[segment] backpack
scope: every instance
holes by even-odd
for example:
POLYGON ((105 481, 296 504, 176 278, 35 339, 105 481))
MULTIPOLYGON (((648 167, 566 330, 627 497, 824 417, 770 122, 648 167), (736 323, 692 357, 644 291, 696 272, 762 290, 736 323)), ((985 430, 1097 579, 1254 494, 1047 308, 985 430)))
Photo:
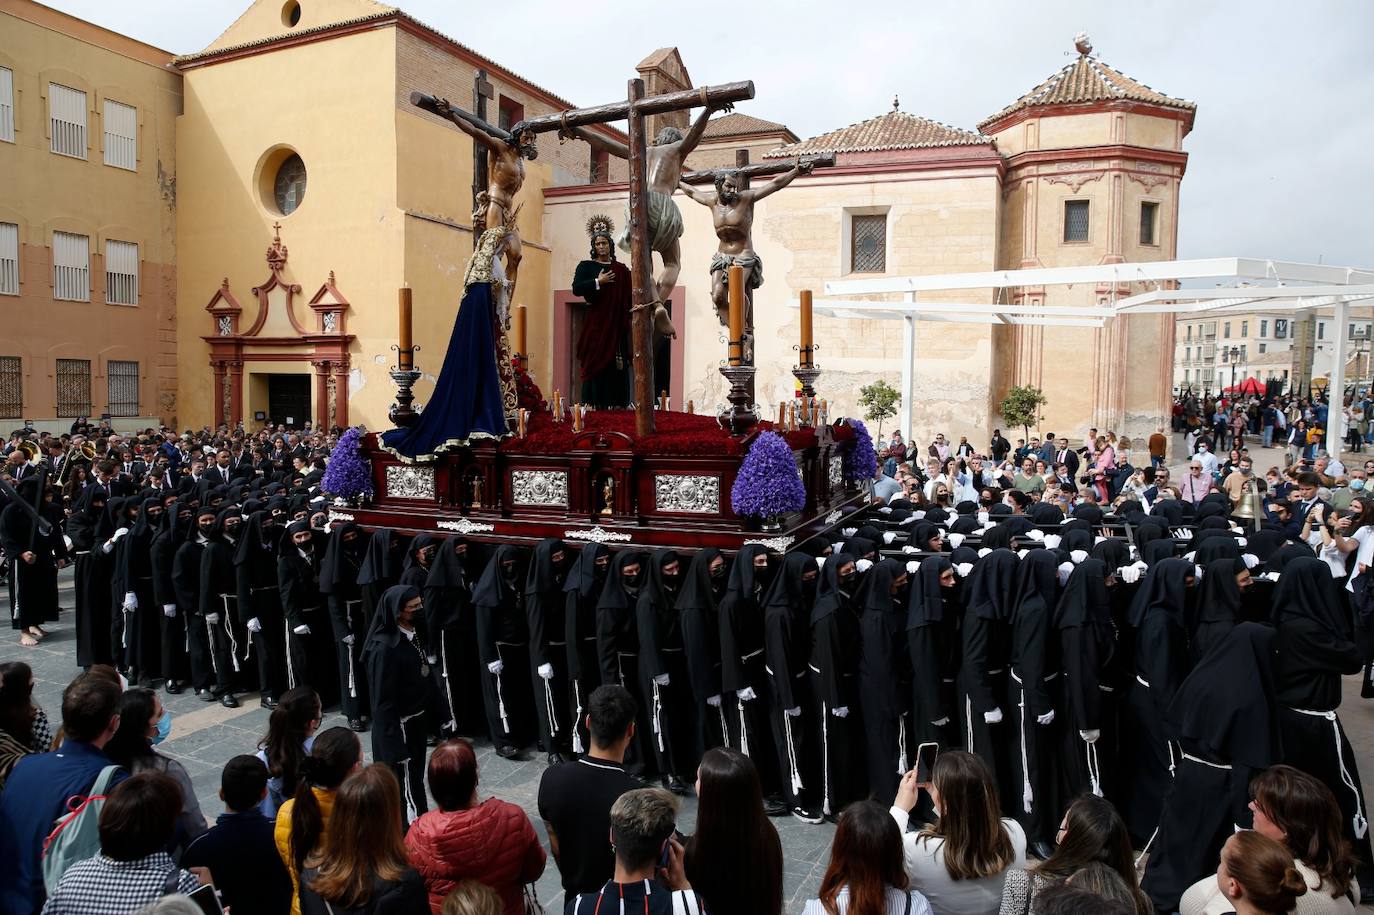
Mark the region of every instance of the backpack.
POLYGON ((69 812, 58 819, 54 828, 44 841, 41 864, 45 889, 50 896, 54 893, 60 880, 71 865, 98 855, 101 849, 98 828, 99 815, 107 796, 110 782, 119 770, 119 766, 111 765, 103 768, 94 783, 89 797, 74 796, 67 801, 69 812))

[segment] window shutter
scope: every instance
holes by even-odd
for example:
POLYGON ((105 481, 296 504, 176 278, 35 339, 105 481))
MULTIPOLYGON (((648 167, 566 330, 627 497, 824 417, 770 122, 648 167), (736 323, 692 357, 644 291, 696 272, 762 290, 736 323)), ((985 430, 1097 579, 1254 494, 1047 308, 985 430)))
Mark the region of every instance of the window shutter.
POLYGON ((1064 222, 1064 242, 1089 242, 1089 201, 1077 200, 1065 201, 1064 222))
POLYGON ((23 416, 22 375, 22 358, 17 356, 0 356, 0 415, 9 418, 23 416))
POLYGON ((87 113, 85 92, 54 83, 49 83, 49 96, 51 139, 51 150, 55 153, 85 159, 87 155, 87 113))
POLYGON ((54 297, 59 300, 76 301, 89 301, 90 296, 89 267, 89 237, 54 231, 53 238, 54 285, 54 297))
POLYGON ((115 101, 107 99, 104 104, 104 164, 130 170, 136 170, 137 162, 137 111, 134 107, 115 101))
POLYGON ((14 123, 14 109, 13 76, 12 70, 0 66, 0 141, 15 142, 14 123))
POLYGON ((139 415, 139 363, 135 361, 118 361, 112 360, 107 363, 108 411, 112 416, 126 417, 139 415))
POLYGON ((91 412, 91 364, 89 360, 67 359, 56 359, 57 377, 57 416, 62 417, 72 417, 89 416, 91 412))
POLYGON ((106 303, 113 304, 138 305, 139 252, 137 244, 107 239, 105 260, 106 272, 106 303))
POLYGON ((18 256, 18 228, 16 224, 0 223, 0 294, 19 295, 18 256))

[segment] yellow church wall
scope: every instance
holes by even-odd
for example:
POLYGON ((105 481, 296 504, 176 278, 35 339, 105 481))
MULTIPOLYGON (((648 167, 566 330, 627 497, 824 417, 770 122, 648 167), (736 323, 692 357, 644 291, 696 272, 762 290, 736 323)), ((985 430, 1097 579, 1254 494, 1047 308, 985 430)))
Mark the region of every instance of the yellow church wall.
MULTIPOLYGON (((338 289, 353 305, 345 317, 347 331, 355 335, 350 386, 364 404, 379 400, 385 369, 375 361, 395 339, 395 291, 402 274, 403 217, 395 205, 394 35, 383 28, 187 70, 185 114, 178 121, 180 176, 178 191, 183 214, 179 248, 179 362, 182 378, 208 378, 208 347, 200 337, 213 331, 204 308, 225 276, 244 311, 239 328, 246 331, 258 315, 251 289, 269 278, 265 255, 277 221, 289 254, 284 277, 302 287, 294 302, 298 321, 312 330, 316 319, 305 304, 334 270, 338 289), (293 148, 303 159, 308 175, 304 200, 294 213, 283 217, 269 207, 259 172, 275 149, 293 148)), ((178 410, 180 425, 203 425, 214 420, 211 384, 183 385, 178 410)))

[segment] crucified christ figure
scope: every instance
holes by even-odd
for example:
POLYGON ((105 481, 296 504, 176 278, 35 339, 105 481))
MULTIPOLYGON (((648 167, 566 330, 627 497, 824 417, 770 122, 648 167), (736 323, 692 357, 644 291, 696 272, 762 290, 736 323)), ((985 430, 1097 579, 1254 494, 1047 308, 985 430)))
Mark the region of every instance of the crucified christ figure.
MULTIPOLYGON (((681 181, 679 185, 692 200, 711 208, 715 230, 719 240, 718 250, 711 260, 712 296, 722 326, 728 326, 728 293, 727 272, 730 265, 739 264, 745 271, 745 334, 752 341, 753 331, 753 290, 763 284, 762 261, 752 245, 752 227, 755 203, 785 187, 801 174, 810 174, 814 162, 799 160, 792 168, 759 187, 741 189, 742 181, 738 170, 724 169, 717 171, 714 179, 715 191, 702 190, 681 181)), ((751 351, 752 345, 746 341, 746 352, 751 351)))
MULTIPOLYGON (((648 182, 648 236, 650 248, 661 256, 663 267, 655 282, 657 299, 654 311, 654 327, 657 334, 676 338, 676 332, 664 305, 677 281, 681 268, 679 239, 683 232, 682 216, 672 197, 683 171, 685 160, 698 144, 713 112, 733 110, 733 103, 705 107, 685 135, 675 127, 663 128, 647 151, 646 171, 648 182)), ((572 126, 565 133, 587 141, 617 157, 629 160, 628 146, 610 140, 599 134, 593 136, 582 128, 572 126)), ((629 250, 631 225, 627 206, 624 225, 616 244, 623 250, 629 250)))

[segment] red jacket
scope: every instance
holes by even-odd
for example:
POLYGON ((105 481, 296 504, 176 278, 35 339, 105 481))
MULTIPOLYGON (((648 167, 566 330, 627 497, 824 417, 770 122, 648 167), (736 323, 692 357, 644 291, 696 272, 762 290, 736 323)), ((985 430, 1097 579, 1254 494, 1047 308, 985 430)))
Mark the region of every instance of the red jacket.
POLYGON ((546 855, 533 828, 522 807, 491 797, 474 808, 446 812, 437 810, 426 813, 413 823, 405 839, 412 865, 425 880, 433 915, 440 915, 443 900, 459 880, 472 879, 491 887, 501 896, 504 915, 523 915, 523 884, 534 882, 544 872, 546 855))

